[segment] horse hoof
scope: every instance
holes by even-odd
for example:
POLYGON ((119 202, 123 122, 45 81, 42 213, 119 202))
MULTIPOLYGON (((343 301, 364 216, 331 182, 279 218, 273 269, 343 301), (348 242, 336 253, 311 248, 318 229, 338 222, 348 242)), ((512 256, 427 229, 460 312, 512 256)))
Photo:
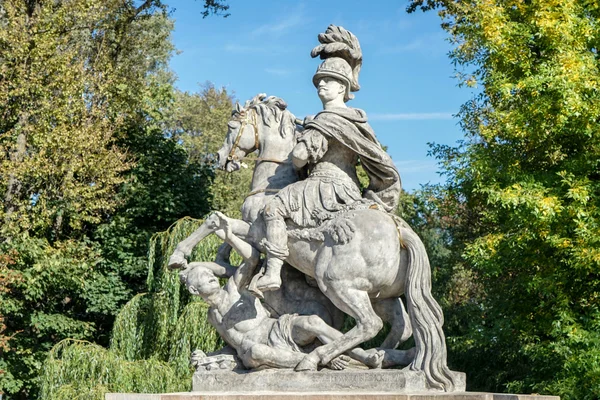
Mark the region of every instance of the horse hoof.
POLYGON ((300 361, 295 368, 295 371, 299 372, 300 371, 313 371, 317 370, 317 366, 318 362, 314 360, 309 355, 305 357, 304 357, 302 361, 300 361))
POLYGON ((381 369, 383 365, 383 363, 385 356, 385 352, 381 350, 374 349, 367 351, 371 353, 367 358, 364 363, 370 368, 375 369, 381 369))
POLYGON ((188 264, 183 254, 176 251, 170 257, 168 263, 168 267, 171 271, 176 269, 181 270, 186 268, 188 264))

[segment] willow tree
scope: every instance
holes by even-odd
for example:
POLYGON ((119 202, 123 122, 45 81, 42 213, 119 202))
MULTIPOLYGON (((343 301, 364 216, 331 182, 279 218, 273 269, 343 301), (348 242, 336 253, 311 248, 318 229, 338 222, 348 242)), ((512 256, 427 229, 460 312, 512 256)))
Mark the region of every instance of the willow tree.
POLYGON ((448 178, 444 204, 452 213, 458 249, 462 250, 462 260, 483 288, 481 295, 472 299, 479 306, 474 319, 450 340, 469 377, 472 388, 556 393, 567 399, 593 399, 600 391, 600 173, 600 79, 598 46, 600 42, 600 7, 597 2, 577 0, 516 0, 488 1, 414 0, 408 9, 437 9, 455 47, 451 54, 463 84, 480 87, 480 94, 463 106, 460 114, 466 139, 458 148, 439 146, 433 150, 445 165, 448 178))
MULTIPOLYGON (((154 234, 150 242, 147 266, 147 282, 146 291, 135 296, 122 308, 117 317, 111 335, 110 345, 105 347, 86 341, 66 339, 54 346, 44 362, 40 378, 40 400, 103 400, 106 392, 161 393, 190 391, 193 371, 189 364, 191 352, 198 349, 208 353, 224 346, 217 333, 207 320, 208 305, 197 297, 191 297, 179 282, 177 271, 170 271, 167 266, 168 260, 178 243, 198 228, 202 221, 184 217, 166 231, 154 234)), ((219 241, 212 235, 198 245, 190 258, 196 261, 208 261, 214 259, 219 241)))

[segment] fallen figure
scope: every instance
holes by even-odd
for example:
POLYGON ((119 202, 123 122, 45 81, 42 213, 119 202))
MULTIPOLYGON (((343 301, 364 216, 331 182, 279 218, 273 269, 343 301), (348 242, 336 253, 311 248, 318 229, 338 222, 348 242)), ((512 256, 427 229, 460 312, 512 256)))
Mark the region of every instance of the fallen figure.
MULTIPOLYGON (((258 298, 245 289, 260 259, 258 251, 253 247, 232 234, 228 218, 219 213, 220 230, 215 233, 233 247, 245 259, 222 289, 213 269, 214 263, 193 262, 180 272, 180 278, 191 294, 200 296, 209 304, 208 319, 225 341, 236 350, 245 367, 250 369, 273 368, 295 368, 308 355, 302 348, 312 344, 317 339, 324 344, 330 343, 344 334, 325 323, 319 316, 309 315, 285 314, 276 319, 271 317, 258 298)), ((347 352, 347 355, 372 368, 380 367, 385 352, 376 349, 366 350, 356 348, 347 352)), ((332 360, 326 367, 337 370, 346 368, 350 360, 347 356, 343 355, 332 360)))

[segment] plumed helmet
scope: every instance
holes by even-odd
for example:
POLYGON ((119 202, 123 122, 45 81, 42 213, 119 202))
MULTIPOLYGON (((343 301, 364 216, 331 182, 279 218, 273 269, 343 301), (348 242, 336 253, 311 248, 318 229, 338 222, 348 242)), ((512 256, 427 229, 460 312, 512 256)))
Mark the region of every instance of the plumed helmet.
POLYGON ((346 101, 355 97, 351 93, 352 69, 346 60, 338 57, 332 57, 324 60, 319 66, 313 77, 313 84, 317 87, 321 78, 326 77, 331 77, 342 81, 346 87, 345 100, 346 101))
POLYGON ((345 100, 352 99, 354 96, 349 92, 354 92, 359 90, 358 78, 362 63, 362 53, 359 42, 356 36, 342 27, 330 25, 324 33, 319 34, 318 39, 321 44, 315 47, 311 53, 312 58, 319 57, 324 60, 318 68, 313 78, 313 83, 317 86, 319 77, 328 76, 342 80, 346 85, 347 90, 345 100))

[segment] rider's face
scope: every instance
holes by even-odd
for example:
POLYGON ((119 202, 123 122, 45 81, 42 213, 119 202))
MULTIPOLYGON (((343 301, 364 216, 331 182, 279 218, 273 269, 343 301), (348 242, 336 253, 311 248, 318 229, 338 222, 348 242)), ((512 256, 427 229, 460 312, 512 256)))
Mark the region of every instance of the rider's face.
POLYGON ((323 77, 318 80, 317 86, 317 90, 319 97, 323 103, 328 102, 337 98, 341 96, 343 98, 346 89, 344 84, 338 80, 334 78, 330 77, 323 77))

